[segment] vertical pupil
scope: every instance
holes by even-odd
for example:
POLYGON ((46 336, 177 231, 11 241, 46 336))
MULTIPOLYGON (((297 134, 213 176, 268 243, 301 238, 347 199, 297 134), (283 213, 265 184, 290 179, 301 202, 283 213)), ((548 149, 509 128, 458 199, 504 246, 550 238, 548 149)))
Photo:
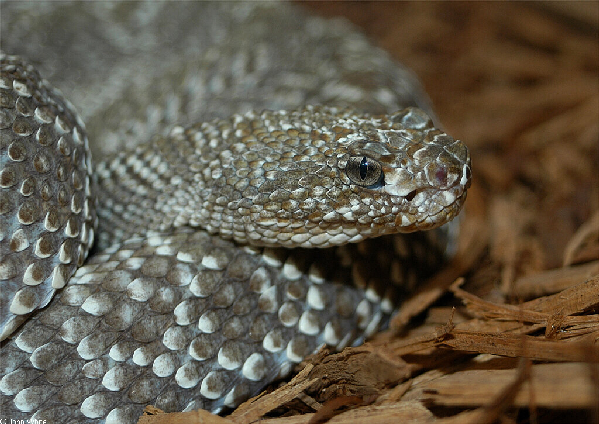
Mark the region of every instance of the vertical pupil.
POLYGON ((365 179, 367 175, 368 167, 368 162, 366 157, 363 157, 359 167, 360 177, 361 179, 365 179))

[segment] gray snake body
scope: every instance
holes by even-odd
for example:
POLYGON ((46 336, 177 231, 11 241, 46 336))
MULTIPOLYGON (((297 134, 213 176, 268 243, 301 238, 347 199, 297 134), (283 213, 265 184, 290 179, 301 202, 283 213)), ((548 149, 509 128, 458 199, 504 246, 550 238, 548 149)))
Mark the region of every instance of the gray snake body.
POLYGON ((435 127, 425 112, 414 107, 385 115, 372 115, 355 108, 315 106, 276 112, 251 111, 221 119, 174 127, 137 147, 131 147, 91 169, 85 126, 68 102, 45 82, 30 65, 15 57, 2 56, 2 244, 2 317, 5 337, 26 318, 25 324, 2 344, 1 418, 33 418, 65 422, 133 422, 147 403, 169 411, 203 408, 216 411, 235 406, 324 344, 339 348, 359 342, 385 324, 406 286, 438 266, 447 240, 435 244, 420 235, 408 239, 390 234, 438 227, 458 215, 470 180, 470 158, 465 146, 435 127), (94 255, 84 260, 95 238, 98 243, 94 255), (402 266, 402 257, 414 258, 410 268, 402 266))

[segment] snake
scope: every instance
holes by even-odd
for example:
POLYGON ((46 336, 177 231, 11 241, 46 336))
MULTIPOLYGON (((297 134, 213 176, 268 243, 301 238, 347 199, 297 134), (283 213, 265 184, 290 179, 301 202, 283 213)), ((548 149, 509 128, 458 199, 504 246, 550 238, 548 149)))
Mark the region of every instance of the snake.
MULTIPOLYGON (((331 76, 320 69, 314 81, 301 77, 301 66, 279 72, 289 80, 266 82, 269 109, 262 102, 230 101, 230 112, 215 118, 188 107, 184 114, 165 112, 132 136, 134 117, 125 111, 98 124, 93 117, 94 100, 77 107, 45 78, 30 60, 2 52, 0 87, 1 169, 0 243, 1 397, 1 418, 81 423, 134 423, 148 403, 169 412, 202 408, 218 413, 234 407, 292 371, 295 365, 324 345, 337 349, 358 344, 387 324, 408 290, 436 270, 451 251, 456 226, 445 225, 459 214, 471 182, 471 161, 467 147, 440 128, 415 77, 368 42, 347 23, 310 17, 291 5, 245 5, 246 13, 228 11, 223 5, 201 5, 216 10, 215 26, 231 21, 245 35, 276 18, 287 32, 292 25, 337 48, 346 40, 365 57, 373 54, 385 71, 399 78, 378 82, 369 91, 337 94, 332 99, 314 89, 331 76), (116 138, 118 148, 92 163, 93 143, 116 138), (279 94, 303 84, 303 98, 288 93, 282 108, 279 94), (387 110, 364 106, 373 99, 387 110)), ((225 84, 229 92, 242 88, 252 95, 253 74, 229 70, 227 46, 244 55, 249 47, 233 35, 220 44, 221 57, 200 52, 204 67, 217 76, 239 73, 225 84)), ((131 83, 131 94, 123 88, 121 103, 148 101, 138 84, 131 83)), ((145 24, 147 31, 177 5, 164 3, 145 24)), ((256 56, 271 57, 261 49, 282 42, 273 29, 267 41, 255 44, 256 56)), ((205 85, 226 96, 227 91, 213 79, 203 79, 205 85)), ((126 67, 133 81, 142 72, 131 62, 126 67)), ((286 53, 297 57, 298 46, 290 40, 286 53)), ((135 13, 157 5, 133 4, 135 13)), ((198 16, 181 7, 179 18, 198 16)), ((253 67, 272 73, 254 58, 253 67)), ((62 58, 57 65, 71 79, 62 58)), ((347 82, 334 80, 338 87, 350 87, 347 82)), ((277 69, 277 63, 268 58, 265 63, 277 69)), ((279 44, 275 53, 285 55, 279 44)))

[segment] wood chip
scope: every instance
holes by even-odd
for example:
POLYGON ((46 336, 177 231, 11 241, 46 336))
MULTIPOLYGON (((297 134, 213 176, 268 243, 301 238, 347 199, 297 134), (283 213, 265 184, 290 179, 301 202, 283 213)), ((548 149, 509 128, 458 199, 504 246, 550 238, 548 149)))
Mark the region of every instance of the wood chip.
POLYGON ((233 424, 234 422, 228 419, 210 413, 210 412, 203 410, 197 410, 188 412, 172 413, 157 413, 157 408, 149 407, 155 415, 142 415, 136 424, 233 424))
POLYGON ((265 414, 282 405, 290 401, 313 384, 317 382, 318 378, 309 378, 309 374, 313 370, 314 366, 309 363, 304 369, 293 378, 290 382, 271 393, 255 397, 245 402, 236 409, 230 416, 231 421, 237 424, 242 424, 251 423, 259 419, 265 414))
POLYGON ((424 392, 424 400, 435 404, 449 406, 475 407, 489 404, 490 400, 496 398, 503 390, 511 385, 517 392, 514 397, 513 404, 517 406, 528 406, 533 400, 538 407, 554 409, 565 408, 591 408, 597 405, 597 391, 596 383, 591 380, 591 366, 587 364, 564 363, 562 364, 539 364, 531 366, 530 379, 522 384, 513 385, 519 378, 517 369, 468 370, 441 377, 419 388, 424 392))
POLYGON ((593 276, 599 274, 599 260, 585 264, 576 266, 566 266, 551 270, 520 278, 513 283, 509 294, 512 298, 525 300, 555 293, 578 284, 582 281, 587 280, 593 276))
MULTIPOLYGON (((402 402, 386 405, 367 406, 350 410, 336 416, 327 421, 328 424, 354 424, 358 423, 379 424, 401 423, 422 424, 435 422, 434 415, 419 402, 413 401, 408 402, 402 402)), ((308 424, 315 414, 304 414, 295 416, 263 420, 262 423, 267 424, 308 424)))

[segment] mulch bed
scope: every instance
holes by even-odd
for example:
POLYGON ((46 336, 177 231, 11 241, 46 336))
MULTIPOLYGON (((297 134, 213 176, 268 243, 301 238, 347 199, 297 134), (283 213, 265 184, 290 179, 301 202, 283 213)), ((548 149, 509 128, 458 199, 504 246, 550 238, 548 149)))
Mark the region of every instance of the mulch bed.
POLYGON ((473 183, 466 206, 458 257, 405 303, 389 329, 365 345, 335 354, 322 351, 302 363, 300 372, 289 383, 274 387, 244 404, 228 417, 218 417, 202 411, 141 417, 140 423, 249 423, 261 420, 269 424, 314 423, 535 423, 584 422, 599 423, 599 81, 598 2, 513 3, 461 2, 303 3, 316 14, 347 17, 389 53, 419 74, 448 133, 467 142, 473 161, 473 183))

